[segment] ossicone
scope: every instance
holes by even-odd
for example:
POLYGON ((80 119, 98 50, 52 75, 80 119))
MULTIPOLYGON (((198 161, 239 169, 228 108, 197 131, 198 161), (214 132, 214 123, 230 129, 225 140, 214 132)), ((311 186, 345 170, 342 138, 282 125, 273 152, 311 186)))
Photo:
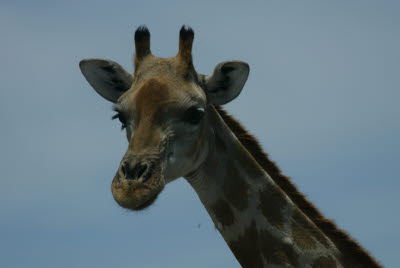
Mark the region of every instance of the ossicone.
POLYGON ((184 62, 191 63, 192 61, 192 47, 194 36, 194 31, 189 26, 183 25, 180 31, 179 42, 179 50, 178 54, 184 62))
POLYGON ((140 25, 135 32, 135 49, 136 51, 135 56, 135 60, 139 61, 149 54, 151 54, 150 45, 150 33, 148 29, 145 25, 140 25))

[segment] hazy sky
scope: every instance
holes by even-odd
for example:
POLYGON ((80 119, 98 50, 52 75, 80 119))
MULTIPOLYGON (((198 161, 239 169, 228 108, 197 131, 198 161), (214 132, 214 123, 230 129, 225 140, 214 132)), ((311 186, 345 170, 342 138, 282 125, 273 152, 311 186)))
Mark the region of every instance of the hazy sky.
POLYGON ((242 93, 227 109, 241 120, 258 138, 271 157, 328 217, 336 221, 388 268, 398 265, 400 216, 398 212, 400 184, 398 174, 400 153, 400 92, 400 1, 233 1, 63 1, 4 1, 0 2, 0 138, 0 267, 61 267, 240 267, 213 225, 196 194, 183 178, 167 186, 154 205, 144 212, 137 213, 124 210, 113 201, 109 185, 128 144, 118 122, 111 121, 111 104, 97 95, 80 73, 78 62, 84 58, 107 58, 118 62, 132 72, 133 32, 139 25, 146 24, 151 32, 152 51, 156 55, 169 58, 178 51, 178 31, 183 23, 195 29, 194 63, 198 72, 208 74, 218 62, 234 59, 248 61, 251 69, 249 79, 242 93))

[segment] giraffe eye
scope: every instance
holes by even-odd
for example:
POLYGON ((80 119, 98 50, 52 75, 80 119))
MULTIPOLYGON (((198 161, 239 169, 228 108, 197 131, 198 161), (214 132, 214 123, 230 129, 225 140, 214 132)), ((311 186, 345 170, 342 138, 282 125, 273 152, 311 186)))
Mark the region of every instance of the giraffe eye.
POLYGON ((122 125, 121 126, 121 130, 125 129, 126 127, 126 120, 125 118, 121 113, 117 111, 117 112, 112 118, 113 121, 114 119, 118 118, 122 125))
POLYGON ((184 120, 185 121, 189 123, 194 125, 199 124, 205 113, 204 108, 195 107, 191 107, 185 111, 184 120))

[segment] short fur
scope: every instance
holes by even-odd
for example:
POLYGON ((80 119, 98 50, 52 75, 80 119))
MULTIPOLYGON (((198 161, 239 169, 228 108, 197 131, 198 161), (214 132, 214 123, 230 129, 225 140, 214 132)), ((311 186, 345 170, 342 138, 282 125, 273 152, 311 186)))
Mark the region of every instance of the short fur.
POLYGON ((216 109, 225 122, 243 145, 255 159, 259 164, 300 209, 304 213, 315 223, 326 236, 330 238, 343 255, 345 260, 354 260, 354 264, 350 262, 344 264, 348 267, 352 267, 355 263, 360 264, 364 267, 382 267, 371 255, 344 231, 337 227, 332 220, 325 218, 313 204, 307 200, 306 196, 297 190, 297 188, 290 180, 290 178, 282 174, 280 169, 274 162, 270 160, 267 154, 263 151, 261 146, 254 136, 247 131, 240 123, 220 107, 217 106, 216 109))

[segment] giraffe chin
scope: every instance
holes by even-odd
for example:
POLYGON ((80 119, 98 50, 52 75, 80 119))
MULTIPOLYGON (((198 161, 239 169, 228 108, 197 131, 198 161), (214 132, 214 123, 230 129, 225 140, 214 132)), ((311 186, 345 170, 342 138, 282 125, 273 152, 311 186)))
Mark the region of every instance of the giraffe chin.
POLYGON ((114 199, 121 207, 126 208, 132 210, 142 210, 150 206, 155 201, 159 194, 163 189, 165 185, 165 181, 163 177, 159 172, 155 172, 147 181, 143 182, 139 180, 128 180, 119 176, 118 171, 113 180, 111 185, 111 189, 114 199))

